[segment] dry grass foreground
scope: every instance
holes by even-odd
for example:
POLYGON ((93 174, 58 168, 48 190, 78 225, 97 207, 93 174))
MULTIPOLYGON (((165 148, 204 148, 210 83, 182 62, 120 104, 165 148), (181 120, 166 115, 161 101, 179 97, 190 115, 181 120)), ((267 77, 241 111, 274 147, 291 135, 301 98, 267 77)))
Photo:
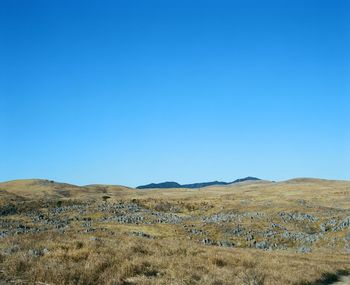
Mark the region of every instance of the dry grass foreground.
POLYGON ((141 191, 119 186, 98 185, 81 187, 40 180, 29 180, 0 183, 0 280, 5 284, 39 284, 43 282, 49 284, 227 284, 298 284, 332 284, 341 275, 350 271, 350 257, 347 250, 349 229, 347 225, 334 231, 328 230, 317 240, 309 243, 310 253, 301 253, 297 250, 304 241, 282 240, 277 229, 275 237, 264 238, 258 233, 265 233, 269 224, 277 221, 291 233, 302 230, 312 232, 306 237, 318 235, 318 227, 332 220, 343 221, 350 213, 350 182, 299 179, 280 183, 261 182, 257 183, 243 183, 239 185, 198 189, 145 190, 141 191), (285 220, 279 213, 305 213, 316 220, 285 220), (258 244, 263 238, 269 243, 277 243, 277 247, 258 249, 245 236, 253 234, 258 244), (227 234, 227 229, 236 228, 237 224, 246 230, 243 235, 227 234), (217 241, 227 238, 232 243, 233 247, 219 247, 217 241), (214 243, 203 242, 202 230, 206 237, 214 243), (143 220, 134 221, 135 216, 144 215, 143 220), (208 222, 213 217, 220 218, 217 222, 208 222), (192 235, 193 229, 198 229, 201 233, 192 235), (103 201, 103 196, 111 197, 107 202, 103 201), (158 220, 152 220, 154 212, 158 220), (230 216, 229 220, 221 219, 230 216))

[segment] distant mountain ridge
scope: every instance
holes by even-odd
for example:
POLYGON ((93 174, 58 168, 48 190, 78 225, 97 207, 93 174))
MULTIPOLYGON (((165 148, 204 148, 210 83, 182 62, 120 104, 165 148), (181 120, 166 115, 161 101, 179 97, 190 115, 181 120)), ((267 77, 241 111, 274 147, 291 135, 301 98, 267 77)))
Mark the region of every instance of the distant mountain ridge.
POLYGON ((254 177, 252 177, 248 176, 248 177, 237 179, 232 182, 223 182, 217 181, 207 182, 188 184, 180 184, 176 182, 171 182, 153 183, 136 187, 136 189, 141 189, 168 188, 200 188, 209 186, 222 185, 228 185, 241 182, 250 181, 256 181, 261 180, 261 179, 254 177))

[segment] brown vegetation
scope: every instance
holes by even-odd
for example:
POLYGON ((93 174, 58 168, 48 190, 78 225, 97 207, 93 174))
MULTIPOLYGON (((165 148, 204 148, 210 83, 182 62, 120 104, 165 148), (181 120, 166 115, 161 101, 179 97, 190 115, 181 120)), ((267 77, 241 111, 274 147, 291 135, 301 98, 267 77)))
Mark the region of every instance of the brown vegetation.
POLYGON ((19 278, 24 281, 41 282, 53 284, 223 284, 301 284, 319 279, 322 275, 339 270, 349 270, 350 263, 348 255, 318 254, 303 255, 294 253, 280 252, 266 252, 253 249, 226 249, 204 246, 188 241, 164 240, 147 240, 121 234, 112 238, 101 232, 93 236, 68 233, 63 234, 49 233, 7 238, 3 240, 1 247, 13 253, 1 256, 1 265, 8 279, 19 278), (32 253, 34 248, 38 253, 32 253))
MULTIPOLYGON (((298 253, 294 250, 280 250, 266 251, 242 246, 235 248, 227 248, 202 244, 197 240, 188 238, 181 229, 180 225, 162 224, 134 224, 98 223, 99 212, 91 212, 88 217, 96 223, 94 232, 84 231, 79 222, 73 222, 66 230, 58 230, 51 228, 43 232, 11 235, 0 238, 0 279, 26 284, 33 284, 43 282, 47 284, 151 284, 206 284, 214 285, 237 284, 241 285, 282 284, 331 284, 324 281, 332 275, 334 281, 339 273, 346 274, 350 269, 350 257, 336 244, 331 249, 321 242, 318 249, 306 254, 298 253), (132 231, 143 231, 151 237, 131 236, 132 231)), ((150 209, 161 212, 171 211, 181 216, 194 216, 207 215, 221 211, 260 211, 271 215, 281 210, 310 212, 322 217, 331 209, 336 209, 349 215, 350 203, 350 183, 338 181, 324 181, 296 180, 283 183, 258 182, 247 184, 243 183, 232 187, 211 187, 198 190, 153 190, 141 191, 125 188, 114 188, 110 186, 90 186, 81 188, 64 184, 63 188, 68 192, 62 193, 54 182, 43 183, 35 194, 35 184, 28 187, 22 181, 20 188, 7 184, 0 184, 1 200, 0 205, 7 205, 11 203, 18 208, 17 214, 0 217, 4 221, 20 221, 30 226, 32 222, 23 214, 38 209, 44 213, 51 207, 62 207, 84 203, 95 196, 95 201, 88 203, 102 203, 106 204, 118 201, 126 201, 150 209), (112 197, 105 202, 104 196, 112 197), (50 190, 50 185, 54 186, 54 190, 50 190)), ((207 225, 205 229, 212 236, 219 235, 215 226, 207 225)), ((259 223, 248 223, 252 227, 260 227, 259 223)), ((61 215, 69 218, 73 214, 69 213, 61 215)), ((342 235, 346 233, 341 232, 334 235, 342 235)), ((83 213, 80 218, 85 219, 83 213)))

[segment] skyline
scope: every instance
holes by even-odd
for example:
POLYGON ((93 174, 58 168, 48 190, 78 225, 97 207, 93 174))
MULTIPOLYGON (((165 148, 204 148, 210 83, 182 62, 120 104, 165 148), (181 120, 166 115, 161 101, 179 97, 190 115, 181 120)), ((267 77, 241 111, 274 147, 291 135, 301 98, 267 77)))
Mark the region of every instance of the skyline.
POLYGON ((277 181, 298 177, 311 177, 350 180, 350 37, 350 4, 346 1, 257 1, 150 1, 104 1, 103 5, 95 1, 35 1, 30 3, 23 1, 3 1, 0 5, 0 104, 1 153, 0 181, 27 178, 41 178, 81 185, 99 183, 137 186, 153 182, 174 181, 182 184, 206 181, 229 181, 248 176, 277 181))

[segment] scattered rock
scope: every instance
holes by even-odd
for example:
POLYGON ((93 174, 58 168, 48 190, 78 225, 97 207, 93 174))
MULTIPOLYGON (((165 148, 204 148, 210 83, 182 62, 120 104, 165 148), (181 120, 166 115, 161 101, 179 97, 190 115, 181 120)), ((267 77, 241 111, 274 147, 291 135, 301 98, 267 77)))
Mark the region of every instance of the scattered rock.
POLYGON ((303 246, 298 248, 297 252, 302 253, 310 253, 312 251, 310 247, 307 247, 303 246))
POLYGON ((7 205, 0 207, 0 216, 4 216, 13 215, 17 213, 17 209, 14 205, 10 204, 8 205, 7 205))
POLYGON ((29 249, 28 251, 28 255, 32 257, 40 257, 44 255, 44 251, 39 249, 33 248, 35 249, 29 249))
POLYGON ((263 240, 264 241, 258 242, 256 243, 255 246, 257 249, 263 249, 265 250, 269 248, 267 241, 263 240))
POLYGON ((218 246, 223 247, 234 247, 235 245, 234 243, 229 241, 223 240, 222 241, 218 241, 218 246))
POLYGON ((147 238, 153 238, 152 236, 146 233, 142 232, 131 232, 130 235, 133 236, 147 238))
POLYGON ((213 245, 214 243, 212 240, 207 237, 203 239, 202 238, 202 243, 206 245, 213 245))

